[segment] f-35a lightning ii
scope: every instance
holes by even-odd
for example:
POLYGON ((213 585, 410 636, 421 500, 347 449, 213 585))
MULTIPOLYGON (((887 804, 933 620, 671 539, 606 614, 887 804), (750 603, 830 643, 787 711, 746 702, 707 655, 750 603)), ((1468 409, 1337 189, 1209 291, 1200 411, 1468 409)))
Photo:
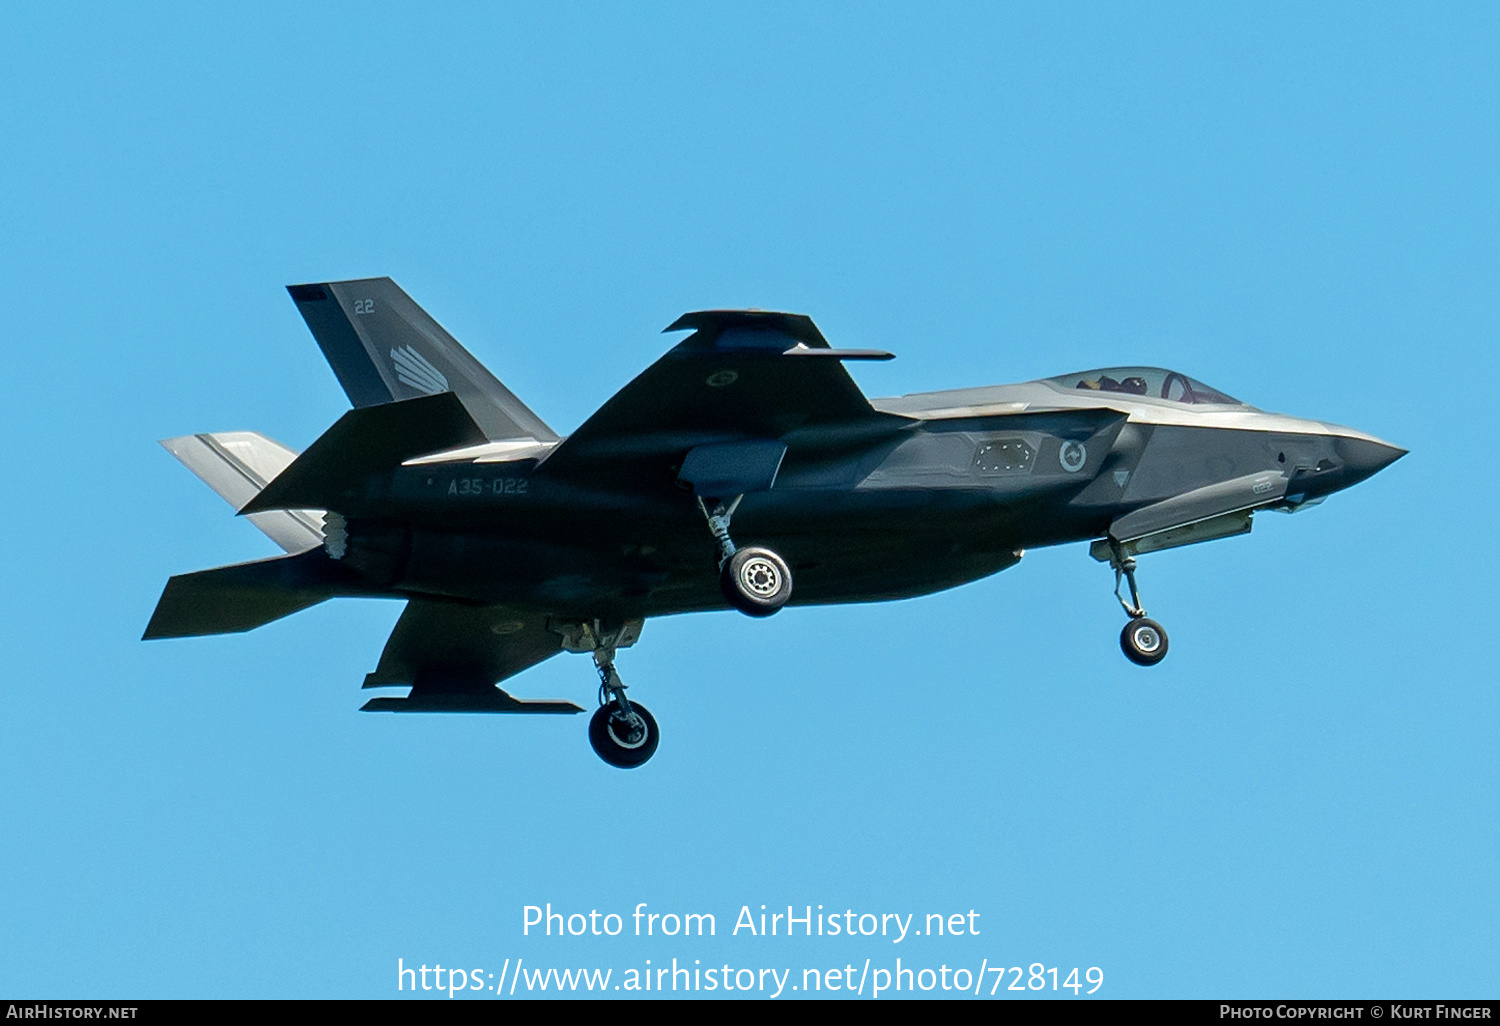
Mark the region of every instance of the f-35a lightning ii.
POLYGON ((1115 593, 1128 617, 1120 643, 1131 661, 1152 666, 1167 653, 1167 635, 1142 606, 1134 571, 1142 553, 1245 533, 1258 510, 1298 511, 1374 474, 1405 452, 1360 431, 1260 411, 1178 372, 1143 367, 1096 370, 1027 383, 868 400, 845 371, 845 361, 890 359, 881 351, 832 348, 807 316, 754 310, 701 311, 684 315, 665 330, 692 332, 564 439, 555 433, 388 278, 290 286, 292 297, 354 406, 300 456, 259 433, 188 434, 162 444, 285 550, 284 556, 171 577, 144 634, 147 639, 243 632, 337 596, 386 596, 408 602, 365 688, 407 686, 408 695, 368 700, 367 712, 581 713, 573 702, 516 699, 496 685, 560 651, 591 653, 601 682, 588 736, 598 755, 615 767, 638 767, 658 748, 658 724, 642 704, 629 699, 615 664, 616 650, 635 644, 647 617, 730 607, 766 617, 786 605, 873 601, 922 595, 981 578, 1017 564, 1026 548, 1081 541, 1115 572, 1115 593))

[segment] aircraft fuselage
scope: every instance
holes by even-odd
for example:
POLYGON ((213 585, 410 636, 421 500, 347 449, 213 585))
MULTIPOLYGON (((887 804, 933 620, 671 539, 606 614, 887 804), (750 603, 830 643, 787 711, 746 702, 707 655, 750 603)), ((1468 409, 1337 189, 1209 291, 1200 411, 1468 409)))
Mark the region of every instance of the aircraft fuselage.
POLYGON ((599 707, 589 721, 589 742, 606 763, 628 769, 650 760, 660 734, 653 716, 627 693, 614 662, 652 616, 725 608, 764 618, 786 605, 869 601, 917 596, 985 577, 1017 563, 1025 549, 1081 541, 1114 571, 1116 596, 1129 619, 1119 637, 1124 656, 1140 666, 1156 665, 1167 655, 1167 632, 1146 614, 1135 576, 1138 554, 1247 533, 1256 511, 1300 509, 1370 476, 1403 452, 1359 431, 1259 411, 1181 373, 1148 367, 1103 369, 1021 384, 869 400, 846 371, 844 362, 891 358, 881 350, 833 349, 807 316, 750 309, 686 313, 666 330, 692 332, 561 438, 388 278, 291 286, 289 291, 354 406, 300 455, 254 431, 180 436, 165 446, 286 551, 286 556, 172 576, 145 631, 147 639, 247 631, 342 594, 400 597, 407 603, 365 688, 409 687, 406 697, 373 697, 363 710, 400 712, 567 713, 584 711, 569 700, 518 700, 498 684, 561 651, 591 653, 599 679, 599 707))
MULTIPOLYGON (((793 605, 912 597, 979 579, 1016 564, 1022 550, 1098 538, 1119 517, 1178 495, 1263 472, 1287 479, 1278 508, 1293 509, 1365 478, 1402 452, 1357 431, 1253 410, 1195 411, 1189 419, 1117 396, 1079 396, 1072 408, 1014 412, 1015 396, 1033 386, 1004 387, 874 401, 875 408, 905 415, 853 440, 792 432, 773 488, 745 496, 734 518, 738 538, 781 552, 797 576, 793 605), (982 412, 1005 403, 1005 413, 982 412)), ((482 602, 544 605, 561 617, 628 619, 724 607, 716 575, 704 559, 704 527, 690 490, 668 474, 647 490, 550 478, 544 455, 518 461, 441 461, 401 467, 349 513, 349 551, 343 561, 373 588, 482 602)))

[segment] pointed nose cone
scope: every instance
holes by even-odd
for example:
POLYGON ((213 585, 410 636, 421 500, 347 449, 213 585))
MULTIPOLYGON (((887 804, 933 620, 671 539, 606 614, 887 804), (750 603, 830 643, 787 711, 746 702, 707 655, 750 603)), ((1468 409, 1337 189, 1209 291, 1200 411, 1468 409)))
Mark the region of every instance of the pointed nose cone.
POLYGON ((1341 435, 1335 439, 1335 448, 1344 465, 1345 487, 1366 479, 1407 454, 1407 450, 1389 444, 1369 436, 1341 435))
POLYGON ((1357 480, 1361 481, 1406 456, 1407 450, 1372 438, 1351 438, 1346 436, 1334 443, 1338 453, 1357 480))

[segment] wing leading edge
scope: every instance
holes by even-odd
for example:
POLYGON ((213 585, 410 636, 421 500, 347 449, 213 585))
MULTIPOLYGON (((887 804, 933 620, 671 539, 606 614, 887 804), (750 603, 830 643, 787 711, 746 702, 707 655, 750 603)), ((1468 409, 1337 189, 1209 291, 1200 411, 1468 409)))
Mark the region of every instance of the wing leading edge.
POLYGON ((806 315, 758 311, 699 311, 681 317, 666 329, 695 331, 618 392, 544 460, 541 471, 555 475, 612 464, 680 459, 688 450, 700 445, 756 439, 778 439, 801 427, 901 422, 904 418, 875 410, 843 367, 844 359, 890 359, 891 354, 875 350, 834 350, 806 315))

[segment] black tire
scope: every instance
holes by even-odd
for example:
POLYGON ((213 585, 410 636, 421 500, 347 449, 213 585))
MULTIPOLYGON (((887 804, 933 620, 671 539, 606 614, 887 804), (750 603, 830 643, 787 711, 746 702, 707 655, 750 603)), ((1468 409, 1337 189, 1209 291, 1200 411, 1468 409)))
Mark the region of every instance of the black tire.
POLYGON ((1168 652, 1168 639, 1166 633, 1159 623, 1147 618, 1141 617, 1130 620, 1122 631, 1120 639, 1121 648, 1127 658, 1138 665, 1151 666, 1160 662, 1168 652))
POLYGON ((783 559, 772 550, 760 547, 739 548, 725 564, 721 572, 721 587, 726 598, 733 607, 750 616, 765 617, 774 614, 788 601, 792 593, 792 576, 789 568, 783 559))
POLYGON ((628 723, 620 716, 618 703, 613 702, 595 711, 590 720, 588 731, 591 746, 603 761, 618 768, 634 768, 647 762, 656 751, 659 741, 659 730, 655 719, 645 707, 635 702, 630 702, 631 714, 628 723))

